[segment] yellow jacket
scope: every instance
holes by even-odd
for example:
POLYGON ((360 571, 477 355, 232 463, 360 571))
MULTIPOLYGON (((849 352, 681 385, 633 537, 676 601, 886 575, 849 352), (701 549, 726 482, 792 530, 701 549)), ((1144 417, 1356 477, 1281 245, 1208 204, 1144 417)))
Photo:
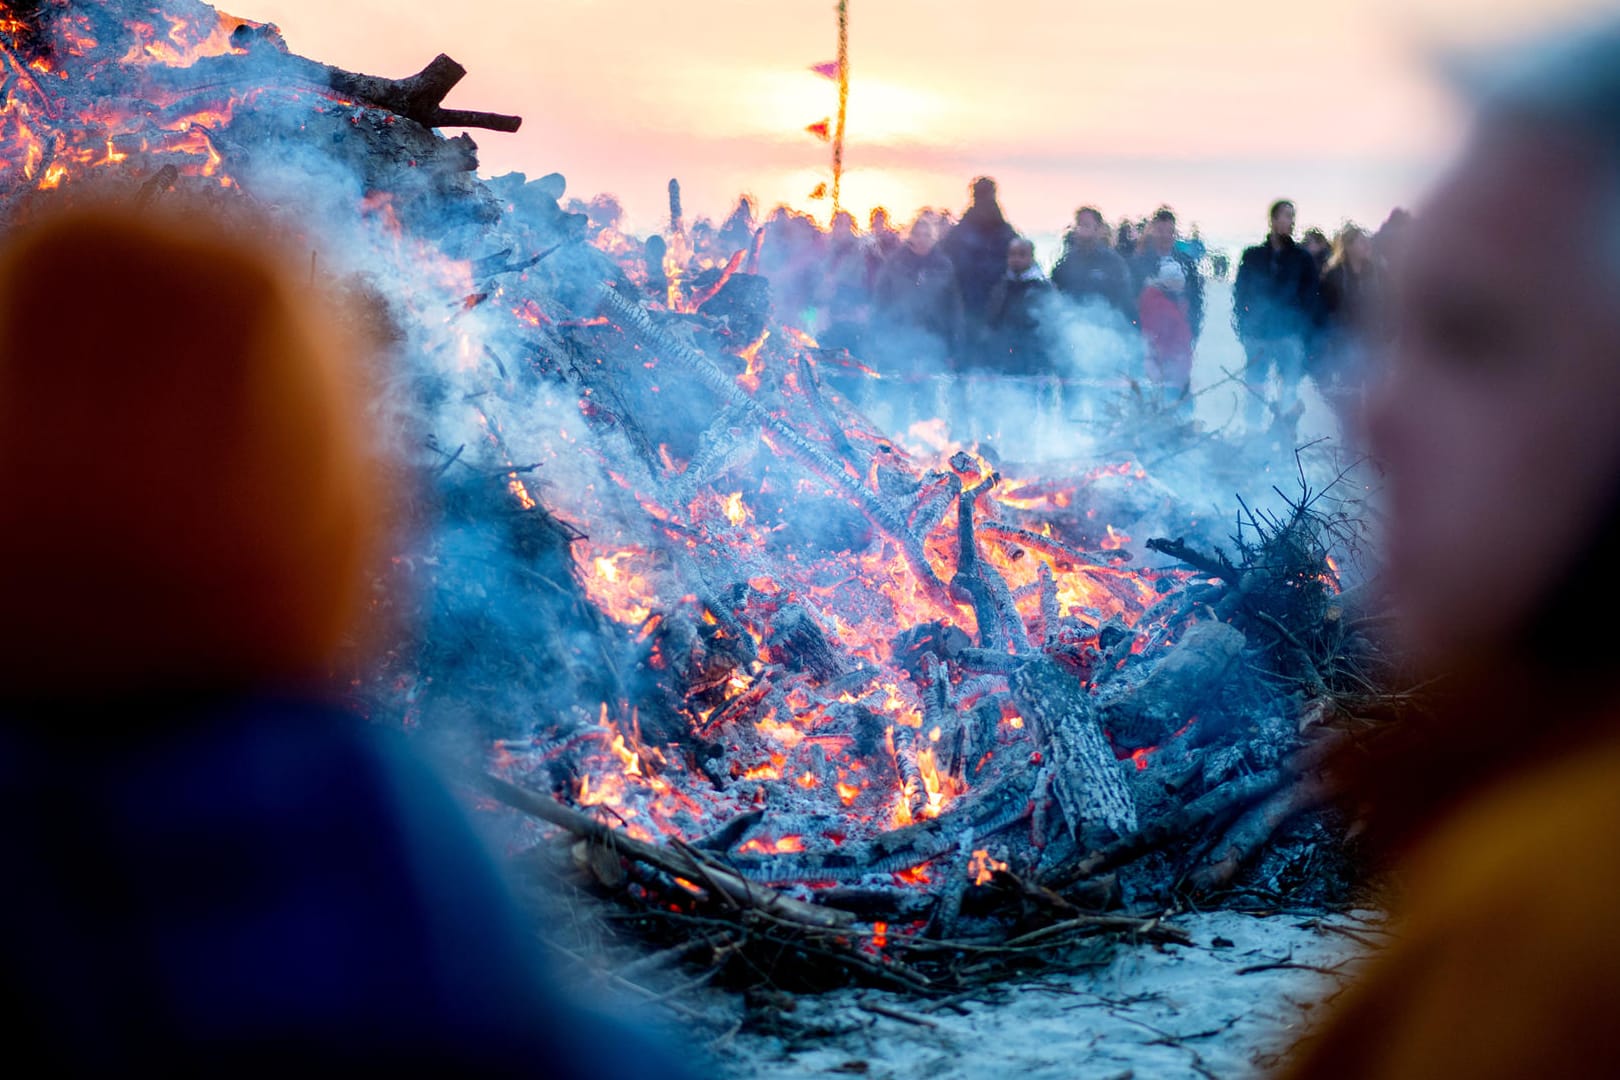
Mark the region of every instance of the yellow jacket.
POLYGON ((1363 979, 1345 995, 1320 1032, 1299 1046, 1285 1075, 1316 1080, 1339 1077, 1427 1080, 1606 1076, 1620 1074, 1620 734, 1489 788, 1448 817, 1404 862, 1404 905, 1395 944, 1376 960, 1363 979))

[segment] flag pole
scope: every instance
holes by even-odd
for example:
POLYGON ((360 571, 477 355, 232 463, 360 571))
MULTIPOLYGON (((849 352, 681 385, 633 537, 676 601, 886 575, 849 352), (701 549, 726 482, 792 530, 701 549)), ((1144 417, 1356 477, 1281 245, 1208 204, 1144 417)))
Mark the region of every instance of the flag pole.
POLYGON ((848 14, 849 0, 840 0, 837 7, 838 17, 838 107, 833 145, 833 156, 832 214, 835 218, 841 209, 841 186, 846 115, 849 84, 848 49, 848 14))

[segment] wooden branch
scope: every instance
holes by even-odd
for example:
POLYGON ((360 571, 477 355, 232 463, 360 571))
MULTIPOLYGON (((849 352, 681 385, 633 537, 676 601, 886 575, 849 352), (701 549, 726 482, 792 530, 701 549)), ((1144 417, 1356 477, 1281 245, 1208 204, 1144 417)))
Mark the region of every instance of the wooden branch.
POLYGON ((1083 842, 1096 842, 1100 829, 1121 837, 1137 830, 1136 804, 1121 772, 1121 768, 1100 727, 1090 694, 1077 679, 1052 660, 1042 657, 1028 662, 1011 677, 1012 697, 1022 716, 1031 726, 1031 734, 1052 763, 1055 794, 1071 835, 1083 842))
POLYGON ((1123 864, 1189 834, 1217 817, 1268 795, 1282 784, 1284 778, 1278 770, 1240 778, 1213 790, 1144 828, 1043 877, 1041 884, 1049 888, 1060 889, 1123 864))
POLYGON ((715 394, 725 405, 734 408, 763 429, 768 446, 796 457, 806 468, 842 493, 877 528, 896 541, 919 584, 935 599, 946 604, 954 603, 949 590, 930 565, 922 540, 913 535, 903 516, 894 511, 859 479, 849 475, 843 464, 826 454, 785 418, 779 417, 742 391, 733 380, 703 353, 679 341, 653 322, 642 305, 624 298, 606 284, 597 287, 601 313, 607 315, 622 330, 685 371, 715 394))
POLYGON ((328 84, 335 93, 384 109, 413 120, 425 127, 474 127, 514 133, 521 125, 521 118, 491 113, 442 109, 443 98, 467 75, 466 69, 442 52, 420 72, 402 79, 387 79, 327 67, 328 84))
POLYGON ((1276 793, 1238 819, 1203 863, 1186 876, 1185 883, 1193 891, 1207 893, 1228 885, 1243 865, 1266 845, 1276 830, 1299 812, 1317 806, 1328 799, 1332 791, 1326 782, 1315 776, 1304 778, 1276 793))
POLYGON ((1144 544, 1148 549, 1164 554, 1208 575, 1235 585, 1240 581, 1239 571, 1223 555, 1208 556, 1192 548, 1181 539, 1151 538, 1144 544))
POLYGON ((244 50, 201 59, 188 68, 143 68, 143 77, 156 81, 165 89, 184 95, 208 92, 246 92, 269 83, 302 83, 370 107, 383 109, 427 127, 468 127, 515 133, 522 125, 522 117, 487 112, 445 109, 441 102, 466 75, 466 69, 442 53, 416 74, 396 80, 349 71, 242 39, 244 50))
POLYGON ((455 775, 469 786, 507 806, 558 827, 578 837, 605 845, 625 856, 677 877, 704 882, 744 908, 750 908, 781 920, 818 929, 839 929, 852 925, 855 920, 849 913, 804 903, 737 876, 713 864, 701 863, 692 852, 667 849, 637 840, 555 800, 527 790, 478 770, 456 770, 455 775))

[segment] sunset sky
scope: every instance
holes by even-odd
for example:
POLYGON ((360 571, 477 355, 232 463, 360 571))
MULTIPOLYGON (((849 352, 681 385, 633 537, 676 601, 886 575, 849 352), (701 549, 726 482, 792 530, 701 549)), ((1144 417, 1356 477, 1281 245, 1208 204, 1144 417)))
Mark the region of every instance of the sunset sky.
MULTIPOLYGON (((1359 3, 1262 0, 1005 0, 1001 4, 929 0, 853 0, 845 205, 860 214, 881 203, 905 219, 926 204, 961 212, 970 178, 985 172, 1000 180, 1003 205, 1015 225, 1036 236, 1056 235, 1077 205, 1094 202, 1111 218, 1143 215, 1165 201, 1215 239, 1237 242, 1262 230, 1265 204, 1282 195, 1297 200, 1302 224, 1379 223, 1392 205, 1411 201, 1458 138, 1459 113, 1429 74, 1436 50, 1495 41, 1614 7, 1585 0, 1367 0, 1359 3)), ((827 204, 808 197, 829 172, 828 148, 802 129, 836 110, 836 85, 808 69, 836 55, 833 0, 522 0, 226 0, 231 14, 279 24, 293 50, 339 66, 385 75, 408 74, 443 50, 470 70, 448 104, 522 114, 526 124, 516 136, 476 131, 484 174, 563 172, 573 196, 613 192, 638 230, 658 227, 670 176, 682 179, 689 214, 723 217, 740 191, 826 215, 827 204)))

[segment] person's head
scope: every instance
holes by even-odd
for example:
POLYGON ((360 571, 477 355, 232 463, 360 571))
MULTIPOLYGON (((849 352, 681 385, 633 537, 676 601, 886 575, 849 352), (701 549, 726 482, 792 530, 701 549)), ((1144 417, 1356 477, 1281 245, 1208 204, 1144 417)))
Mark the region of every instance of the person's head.
POLYGON ((1073 226, 1070 234, 1076 246, 1085 249, 1093 249, 1103 244, 1107 239, 1109 230, 1099 210, 1094 207, 1086 206, 1076 211, 1073 226))
POLYGON ((1341 228, 1334 241, 1329 262, 1330 266, 1348 266, 1352 271, 1361 272, 1371 264, 1373 256, 1372 239, 1366 231, 1353 223, 1348 223, 1341 228))
POLYGON ((1035 264, 1035 251, 1033 241, 1023 237, 1015 237, 1009 242, 1007 254, 1007 267, 1010 273, 1019 274, 1026 272, 1035 264))
POLYGON ((1377 257, 1387 265, 1397 262, 1404 254, 1412 220, 1411 212, 1398 207, 1393 209, 1372 239, 1373 249, 1377 257))
POLYGON ((51 698, 224 691, 302 684, 323 675, 364 604, 367 565, 378 539, 379 490, 354 349, 325 313, 320 295, 299 285, 279 253, 261 244, 254 223, 220 219, 199 206, 164 215, 109 206, 52 215, 7 237, 0 255, 0 587, 8 612, 0 643, 0 695, 51 698))
POLYGON ((1606 614, 1620 538, 1620 270, 1614 243, 1549 244, 1573 220, 1587 221, 1611 241, 1620 222, 1620 24, 1606 32, 1546 49, 1515 73, 1518 57, 1500 64, 1467 148, 1413 220, 1405 258, 1394 269, 1399 332, 1389 376, 1369 405, 1369 435, 1388 472, 1391 520, 1387 559, 1395 593, 1407 611, 1411 640, 1432 660, 1448 661, 1499 653, 1567 667, 1591 652, 1569 620, 1606 614))
POLYGON ((987 176, 982 176, 975 179, 970 186, 970 193, 973 204, 987 206, 996 203, 997 187, 995 180, 987 176))
POLYGON ((1277 239, 1292 238, 1294 232, 1296 211, 1293 202, 1288 200, 1278 200, 1269 207, 1268 218, 1271 235, 1277 239))
POLYGON ((1145 232, 1145 238, 1151 248, 1159 255, 1167 254, 1174 247, 1177 225, 1175 214, 1169 207, 1160 207, 1148 221, 1145 232))
POLYGON ((939 231, 934 216, 924 211, 913 223, 908 231, 906 242, 907 246, 918 255, 927 255, 932 251, 938 239, 939 231))
POLYGON ((1319 259, 1324 258, 1331 250, 1332 246, 1326 235, 1321 229, 1314 227, 1306 230, 1302 237, 1302 246, 1314 257, 1319 259))
POLYGON ((882 206, 871 209, 869 216, 869 231, 874 234, 880 234, 889 233, 894 231, 888 211, 882 206))

